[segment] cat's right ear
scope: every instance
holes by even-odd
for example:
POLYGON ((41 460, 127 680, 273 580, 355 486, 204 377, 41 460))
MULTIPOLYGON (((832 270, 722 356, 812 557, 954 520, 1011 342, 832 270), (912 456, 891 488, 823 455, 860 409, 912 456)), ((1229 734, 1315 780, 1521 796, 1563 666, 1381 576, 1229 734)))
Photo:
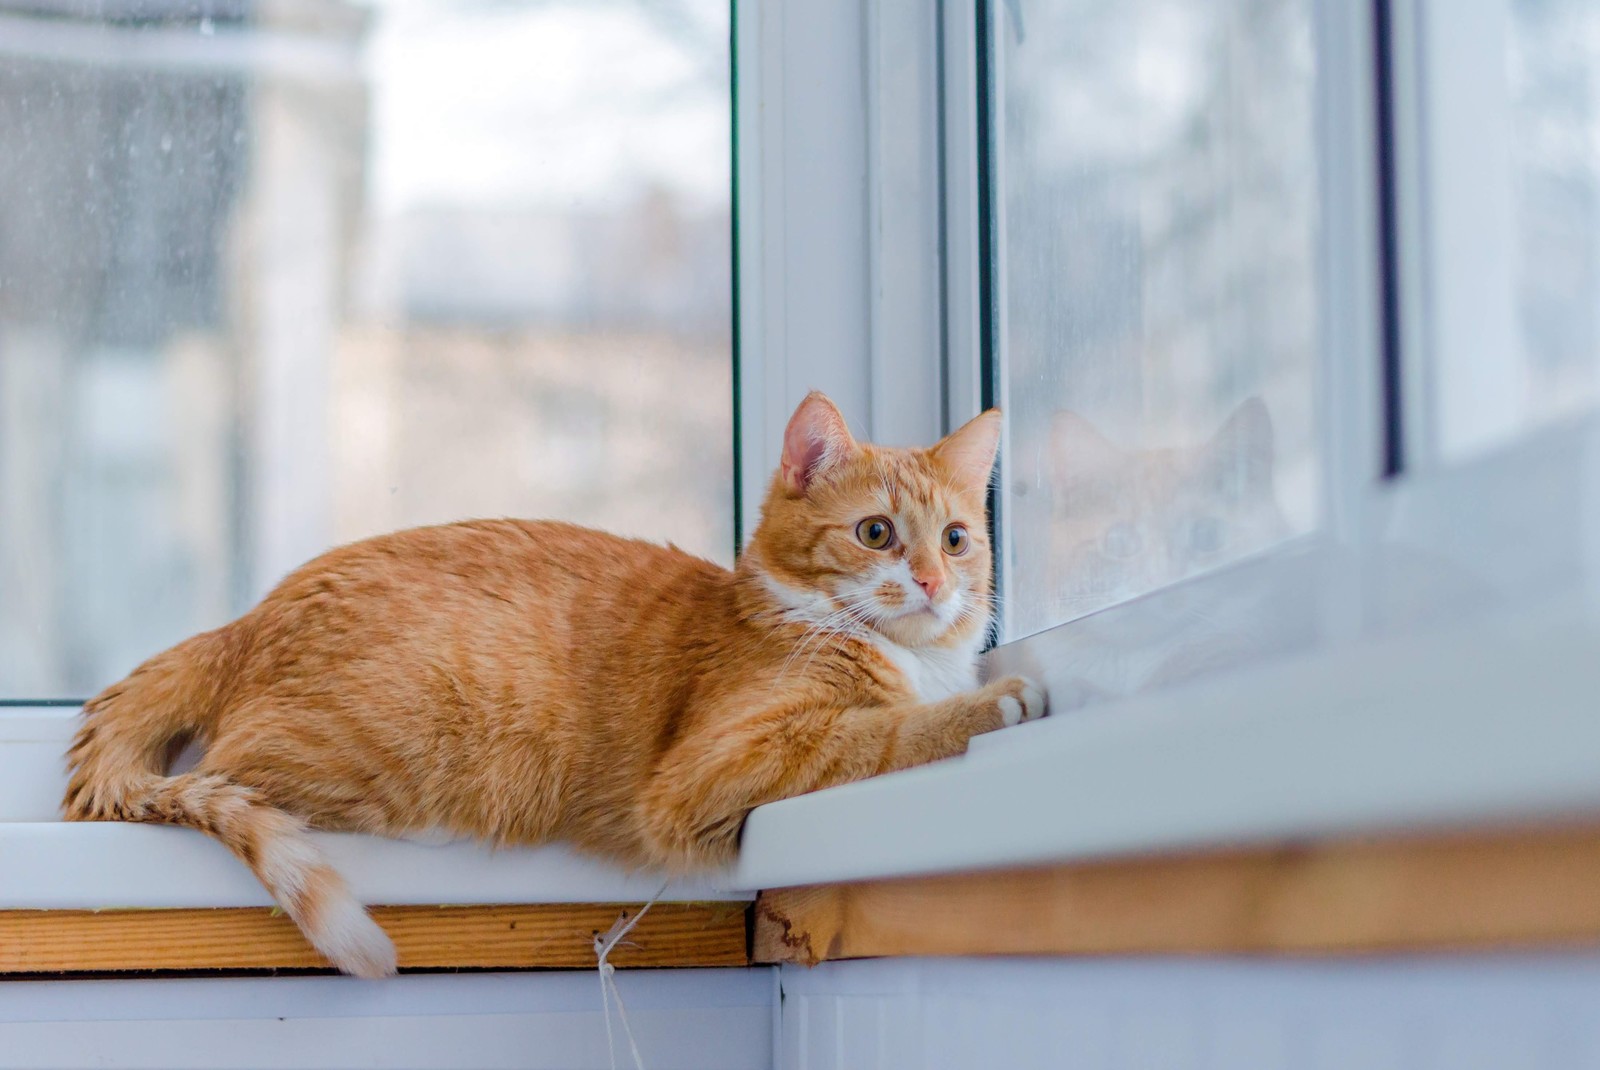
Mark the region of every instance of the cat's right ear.
POLYGON ((803 495, 816 479, 855 453, 858 447, 842 415, 830 400, 820 391, 813 391, 798 405, 785 430, 780 472, 784 485, 795 496, 803 495))
POLYGON ((1050 437, 1054 482, 1060 486, 1067 486, 1083 480, 1095 481, 1116 470, 1122 460, 1123 452, 1112 443, 1084 416, 1069 410, 1059 410, 1052 416, 1050 437))
POLYGON ((982 490, 988 486, 993 470, 999 445, 1002 417, 999 409, 989 409, 968 421, 932 447, 930 452, 964 485, 982 490))

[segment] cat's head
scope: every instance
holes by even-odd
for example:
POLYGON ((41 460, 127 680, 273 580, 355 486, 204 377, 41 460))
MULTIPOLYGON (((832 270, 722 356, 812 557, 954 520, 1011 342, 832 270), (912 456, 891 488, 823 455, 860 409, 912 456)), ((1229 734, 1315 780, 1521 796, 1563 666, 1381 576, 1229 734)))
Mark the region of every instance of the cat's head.
POLYGON ((1242 403, 1207 441, 1188 447, 1136 450, 1116 446, 1076 412, 1058 412, 1050 429, 1054 464, 1051 568, 1057 596, 1068 610, 1088 611, 1156 588, 1263 547, 1281 537, 1286 525, 1273 490, 1274 431, 1266 406, 1253 396, 1242 403))
POLYGON ((1001 430, 998 410, 983 413, 930 448, 890 448, 856 442, 835 405, 815 391, 801 403, 786 428, 780 467, 772 482, 746 557, 790 617, 850 630, 871 629, 900 644, 910 646, 956 646, 980 640, 990 622, 990 551, 986 520, 986 495, 1001 430))

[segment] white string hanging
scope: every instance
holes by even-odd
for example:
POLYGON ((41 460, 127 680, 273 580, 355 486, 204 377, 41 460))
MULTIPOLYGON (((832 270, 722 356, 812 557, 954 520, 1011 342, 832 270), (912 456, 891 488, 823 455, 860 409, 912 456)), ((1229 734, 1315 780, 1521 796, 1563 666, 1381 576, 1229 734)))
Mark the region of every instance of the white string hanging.
POLYGON ((597 955, 608 1050, 612 1070, 618 1070, 611 1019, 611 1008, 613 1000, 632 1055, 635 1070, 646 1070, 626 1015, 625 1006, 615 979, 615 967, 607 960, 611 951, 624 942, 626 936, 667 889, 664 883, 631 919, 626 913, 621 914, 606 933, 594 936, 594 947, 597 955))

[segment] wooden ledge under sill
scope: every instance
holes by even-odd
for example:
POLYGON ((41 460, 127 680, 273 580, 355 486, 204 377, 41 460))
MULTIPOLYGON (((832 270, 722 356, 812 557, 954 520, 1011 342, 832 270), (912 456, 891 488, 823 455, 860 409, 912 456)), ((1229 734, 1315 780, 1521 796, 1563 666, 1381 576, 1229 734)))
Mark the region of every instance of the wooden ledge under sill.
MULTIPOLYGON (((0 709, 0 975, 151 970, 252 970, 318 968, 325 965, 244 866, 219 845, 193 830, 136 824, 61 822, 55 811, 66 782, 61 760, 78 712, 73 708, 0 709)), ((593 935, 608 929, 622 911, 637 911, 662 886, 658 875, 624 872, 559 846, 497 851, 467 840, 436 845, 318 832, 314 838, 396 942, 402 968, 531 967, 593 968, 593 935)), ((726 966, 747 964, 748 896, 711 881, 673 882, 611 959, 619 966, 726 966)))
POLYGON ((1316 954, 1600 947, 1600 824, 1325 841, 1319 843, 791 888, 761 893, 755 911, 752 957, 756 963, 813 965, 825 960, 908 955, 1316 954))
MULTIPOLYGON (((327 969, 328 965, 287 918, 264 907, 92 911, 0 910, 0 975, 144 971, 327 969)), ((607 931, 621 913, 640 910, 640 903, 556 903, 479 906, 379 906, 370 912, 395 943, 401 969, 522 968, 594 968, 593 935, 607 931)), ((663 902, 655 904, 608 960, 618 967, 747 966, 746 904, 734 902, 663 902)))

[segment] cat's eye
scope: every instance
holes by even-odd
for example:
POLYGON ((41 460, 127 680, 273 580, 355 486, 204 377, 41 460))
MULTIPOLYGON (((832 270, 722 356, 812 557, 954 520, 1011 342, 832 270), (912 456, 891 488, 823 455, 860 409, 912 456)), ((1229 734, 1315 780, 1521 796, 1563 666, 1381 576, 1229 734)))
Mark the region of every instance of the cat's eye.
POLYGON ((970 543, 970 538, 967 530, 962 524, 951 524, 944 530, 942 538, 943 550, 948 556, 960 556, 966 552, 970 543))
POLYGON ((861 543, 871 549, 884 549, 892 543, 894 536, 893 524, 886 517, 874 516, 861 520, 856 527, 856 536, 861 543))

